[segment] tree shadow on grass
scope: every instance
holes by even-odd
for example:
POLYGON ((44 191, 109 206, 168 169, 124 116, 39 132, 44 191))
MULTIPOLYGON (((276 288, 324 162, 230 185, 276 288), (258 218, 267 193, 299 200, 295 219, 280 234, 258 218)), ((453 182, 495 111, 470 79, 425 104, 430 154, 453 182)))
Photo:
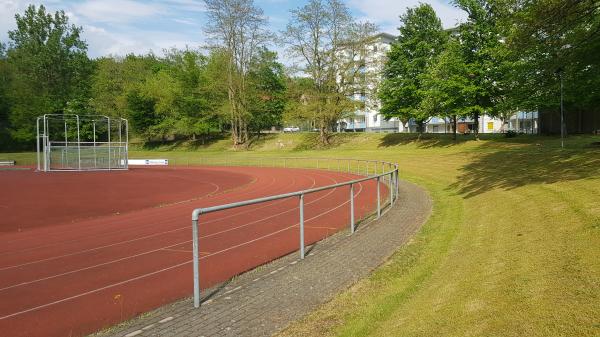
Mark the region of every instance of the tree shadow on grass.
POLYGON ((466 141, 473 140, 473 136, 460 134, 457 135, 457 140, 455 141, 452 134, 429 134, 407 133, 390 133, 383 136, 378 147, 382 148, 403 145, 415 144, 418 148, 446 147, 450 147, 466 141))
POLYGON ((537 145, 509 147, 496 144, 496 146, 502 146, 500 150, 493 149, 487 144, 474 154, 475 158, 469 163, 463 167, 456 183, 452 184, 449 188, 456 189, 467 198, 473 197, 494 189, 500 189, 509 190, 531 184, 548 184, 563 181, 577 180, 600 177, 600 148, 565 149, 555 148, 547 148, 537 145))

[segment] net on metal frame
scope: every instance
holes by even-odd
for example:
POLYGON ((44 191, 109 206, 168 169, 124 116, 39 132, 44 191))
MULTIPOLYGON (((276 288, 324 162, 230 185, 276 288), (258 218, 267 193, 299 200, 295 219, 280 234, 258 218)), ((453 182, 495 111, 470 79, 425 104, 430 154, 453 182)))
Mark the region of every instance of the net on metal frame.
POLYGON ((128 168, 128 124, 126 119, 120 118, 110 118, 106 116, 88 115, 45 115, 38 118, 37 124, 38 134, 37 142, 38 150, 38 170, 47 171, 74 170, 78 171, 91 170, 122 170, 128 168))

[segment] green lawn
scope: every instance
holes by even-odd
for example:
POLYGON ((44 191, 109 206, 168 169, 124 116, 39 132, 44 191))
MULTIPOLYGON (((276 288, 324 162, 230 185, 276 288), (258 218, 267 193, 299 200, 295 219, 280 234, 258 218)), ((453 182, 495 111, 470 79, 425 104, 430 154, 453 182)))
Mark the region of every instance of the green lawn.
MULTIPOLYGON (((313 135, 292 135, 270 136, 249 152, 229 150, 226 140, 200 146, 183 144, 177 147, 161 146, 148 150, 141 149, 131 152, 131 157, 164 157, 182 165, 224 159, 223 151, 227 151, 227 158, 294 156, 348 157, 386 159, 400 163, 401 177, 425 187, 434 199, 434 213, 417 236, 367 279, 361 281, 301 321, 293 324, 280 336, 600 336, 600 146, 592 146, 591 142, 600 142, 600 137, 570 137, 564 150, 556 138, 522 136, 512 139, 493 137, 475 142, 463 138, 456 144, 445 136, 430 136, 419 139, 411 135, 351 134, 338 137, 329 149, 309 150, 315 146, 313 135)), ((32 160, 32 154, 0 154, 0 159, 32 160)))

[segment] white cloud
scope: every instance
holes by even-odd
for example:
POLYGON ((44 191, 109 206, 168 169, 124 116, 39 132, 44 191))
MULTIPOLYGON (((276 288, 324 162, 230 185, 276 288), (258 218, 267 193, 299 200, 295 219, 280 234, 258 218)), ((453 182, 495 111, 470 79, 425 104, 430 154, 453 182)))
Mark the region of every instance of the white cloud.
POLYGON ((178 19, 180 18, 174 18, 173 21, 182 24, 192 26, 197 26, 198 24, 199 23, 195 20, 190 18, 184 18, 178 19))
POLYGON ((397 28, 400 24, 399 16, 405 12, 408 7, 414 7, 423 2, 428 3, 433 7, 445 28, 453 27, 466 18, 466 14, 461 10, 443 1, 433 0, 426 1, 414 0, 371 0, 367 1, 361 0, 348 0, 348 6, 357 10, 364 15, 364 18, 378 25, 381 30, 388 33, 397 34, 397 28))
POLYGON ((108 23, 125 23, 155 16, 165 12, 161 5, 153 3, 145 3, 128 0, 89 0, 73 7, 73 11, 78 15, 83 17, 89 21, 99 23, 103 22, 108 23))
POLYGON ((189 11, 198 12, 204 12, 206 11, 206 7, 203 1, 195 0, 167 0, 168 3, 177 7, 180 9, 189 11))
POLYGON ((84 37, 90 46, 94 46, 89 52, 90 57, 97 57, 111 55, 118 55, 122 56, 130 53, 137 54, 145 54, 151 51, 156 54, 160 55, 164 49, 174 47, 184 49, 187 45, 191 48, 198 48, 203 42, 178 33, 158 31, 136 30, 131 30, 124 34, 107 31, 106 29, 90 25, 84 25, 84 37))

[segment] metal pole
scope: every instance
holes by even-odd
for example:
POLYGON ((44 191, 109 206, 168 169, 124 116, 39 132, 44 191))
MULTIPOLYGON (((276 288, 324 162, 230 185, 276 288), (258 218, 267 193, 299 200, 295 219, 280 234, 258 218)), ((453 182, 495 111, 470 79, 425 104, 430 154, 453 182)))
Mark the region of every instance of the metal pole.
POLYGON ((65 141, 64 148, 62 152, 62 156, 61 157, 63 162, 62 165, 65 166, 68 166, 69 162, 69 158, 68 153, 69 149, 68 148, 67 127, 67 122, 68 121, 64 120, 64 131, 65 141), (66 165, 65 165, 65 161, 66 161, 66 165))
POLYGON ((388 178, 389 186, 388 185, 389 191, 389 201, 390 207, 393 203, 393 197, 394 199, 393 190, 393 181, 392 177, 393 175, 393 171, 389 174, 388 178))
POLYGON ((193 243, 193 263, 194 285, 194 307, 199 309, 200 303, 200 295, 199 272, 199 256, 198 223, 198 219, 192 219, 193 243))
POLYGON ((396 200, 398 200, 399 192, 399 171, 396 167, 395 173, 396 189, 396 200))
POLYGON ((122 150, 122 126, 123 120, 121 119, 120 118, 118 126, 119 138, 118 157, 118 161, 117 166, 120 167, 122 158, 121 156, 122 150))
POLYGON ((351 172, 350 167, 350 160, 347 160, 347 170, 348 174, 351 172))
POLYGON ((107 117, 108 138, 108 170, 111 170, 111 142, 110 135, 111 131, 110 126, 110 117, 107 117))
POLYGON ((561 121, 561 148, 564 148, 564 121, 564 115, 563 96, 563 77, 562 72, 559 74, 560 78, 560 111, 561 117, 560 115, 561 121))
POLYGON ((124 157, 125 163, 125 168, 128 169, 128 121, 129 120, 125 119, 125 134, 126 138, 125 149, 125 159, 124 157))
POLYGON ((350 230, 351 234, 353 234, 355 230, 354 208, 354 188, 353 184, 350 184, 350 230))
POLYGON ((299 223, 300 233, 300 259, 304 259, 305 255, 305 251, 304 230, 304 194, 299 195, 299 213, 300 219, 299 223))
POLYGON ((77 134, 78 152, 78 169, 81 170, 81 152, 80 143, 81 145, 80 138, 80 128, 79 115, 76 115, 77 125, 77 134))
POLYGON ((50 151, 49 146, 48 127, 47 122, 47 118, 44 114, 43 120, 44 128, 44 137, 43 142, 44 140, 44 147, 43 145, 44 151, 44 171, 48 171, 50 166, 49 161, 50 160, 49 155, 50 151))
POLYGON ((93 144, 94 162, 94 167, 97 168, 97 162, 96 145, 96 135, 95 120, 93 120, 93 144))
POLYGON ((37 171, 40 171, 40 133, 39 135, 40 129, 39 125, 40 117, 38 117, 36 121, 36 135, 37 133, 36 142, 36 146, 37 152, 36 150, 37 164, 37 171))
POLYGON ((380 196, 380 179, 379 175, 376 179, 377 187, 377 218, 380 218, 381 214, 380 196))

